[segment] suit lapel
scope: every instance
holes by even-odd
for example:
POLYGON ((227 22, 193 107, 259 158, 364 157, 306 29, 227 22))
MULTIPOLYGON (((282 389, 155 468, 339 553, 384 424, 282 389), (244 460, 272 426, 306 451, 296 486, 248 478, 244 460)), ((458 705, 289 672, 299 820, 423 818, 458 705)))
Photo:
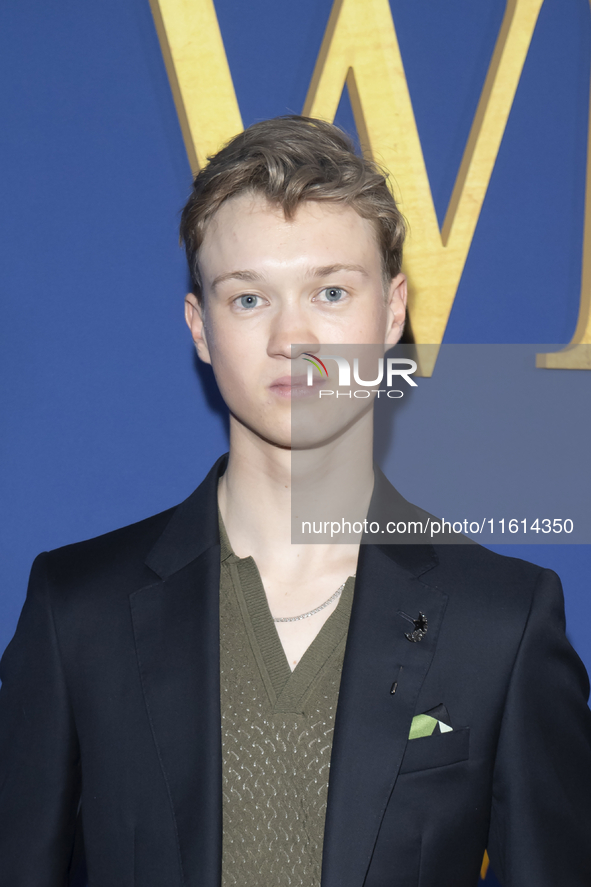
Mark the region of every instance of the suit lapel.
POLYGON ((166 530, 150 553, 146 562, 162 579, 130 595, 130 601, 138 662, 147 711, 164 778, 166 782, 177 833, 179 852, 179 882, 188 887, 218 887, 220 878, 222 822, 219 657, 219 594, 220 552, 217 519, 217 481, 225 466, 225 460, 219 460, 201 486, 175 512, 166 530))
POLYGON ((363 545, 360 552, 354 601, 337 709, 330 776, 324 847, 322 887, 362 887, 384 812, 399 772, 419 692, 432 660, 447 599, 441 592, 422 583, 418 577, 435 563, 431 546, 387 546, 363 545), (411 643, 404 635, 414 628, 398 611, 416 618, 420 610, 428 618, 428 632, 419 643, 411 643), (391 694, 392 685, 397 679, 398 685, 395 695, 391 694))

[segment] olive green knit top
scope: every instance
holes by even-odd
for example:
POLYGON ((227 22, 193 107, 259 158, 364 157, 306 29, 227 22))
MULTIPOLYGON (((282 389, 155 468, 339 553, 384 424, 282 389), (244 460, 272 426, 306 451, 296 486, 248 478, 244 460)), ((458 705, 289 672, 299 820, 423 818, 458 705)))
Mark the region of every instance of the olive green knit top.
POLYGON ((355 581, 349 577, 337 606, 292 673, 271 616, 258 570, 252 557, 240 559, 232 551, 220 516, 221 556, 220 602, 220 658, 223 776, 223 830, 222 887, 320 887, 325 812, 334 720, 355 581))

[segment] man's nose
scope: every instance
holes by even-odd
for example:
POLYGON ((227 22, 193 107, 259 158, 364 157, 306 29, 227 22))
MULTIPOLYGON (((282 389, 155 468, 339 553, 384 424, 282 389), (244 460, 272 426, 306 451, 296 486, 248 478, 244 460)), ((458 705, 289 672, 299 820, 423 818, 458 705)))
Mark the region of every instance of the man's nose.
POLYGON ((306 351, 315 351, 321 344, 305 313, 295 305, 281 308, 274 317, 269 333, 269 339, 267 349, 269 356, 275 357, 296 358, 306 351))

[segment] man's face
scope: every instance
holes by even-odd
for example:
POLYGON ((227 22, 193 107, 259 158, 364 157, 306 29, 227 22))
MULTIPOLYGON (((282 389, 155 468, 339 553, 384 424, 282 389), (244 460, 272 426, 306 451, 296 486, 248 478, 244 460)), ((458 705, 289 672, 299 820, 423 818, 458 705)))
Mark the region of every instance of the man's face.
POLYGON ((287 448, 291 441, 291 399, 311 396, 311 390, 306 385, 306 367, 301 354, 323 344, 395 344, 401 335, 406 303, 406 280, 401 274, 385 288, 380 255, 373 226, 349 207, 327 202, 308 202, 301 204, 292 220, 286 220, 281 209, 269 204, 261 195, 246 193, 226 201, 209 223, 198 258, 203 287, 201 306, 192 294, 187 297, 186 317, 201 359, 212 365, 220 391, 234 418, 258 437, 287 448))

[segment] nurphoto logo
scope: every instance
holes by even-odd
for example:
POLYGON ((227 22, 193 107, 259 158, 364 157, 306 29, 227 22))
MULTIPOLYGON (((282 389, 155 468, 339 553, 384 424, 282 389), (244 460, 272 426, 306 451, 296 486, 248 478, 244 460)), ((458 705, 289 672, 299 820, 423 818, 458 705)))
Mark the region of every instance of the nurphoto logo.
MULTIPOLYGON (((360 378, 358 357, 353 359, 353 378, 355 383, 365 389, 369 389, 379 397, 381 393, 386 393, 388 397, 397 399, 403 397, 403 391, 392 388, 395 380, 403 379, 409 386, 417 387, 417 383, 410 377, 417 371, 417 363, 409 358, 386 358, 386 389, 376 388, 384 381, 384 358, 380 357, 377 362, 377 375, 375 379, 369 380, 364 380, 360 378)), ((332 360, 336 362, 338 370, 338 388, 351 388, 351 368, 349 360, 342 356, 332 355, 325 355, 321 357, 305 351, 302 356, 308 362, 307 373, 307 386, 314 386, 314 368, 318 371, 321 377, 329 379, 329 374, 324 361, 332 360)), ((341 392, 330 389, 320 389, 319 397, 335 395, 351 397, 351 391, 341 392)), ((355 397, 370 397, 370 390, 364 391, 358 390, 353 393, 355 397)))

